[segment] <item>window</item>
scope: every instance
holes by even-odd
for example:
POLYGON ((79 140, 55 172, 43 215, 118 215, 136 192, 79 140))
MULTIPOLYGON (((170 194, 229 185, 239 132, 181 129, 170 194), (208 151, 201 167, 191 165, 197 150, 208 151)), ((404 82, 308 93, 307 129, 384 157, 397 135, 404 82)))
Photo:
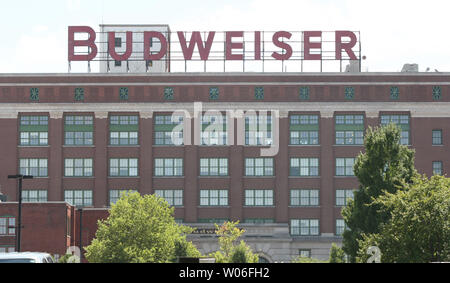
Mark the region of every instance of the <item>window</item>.
POLYGON ((65 177, 92 177, 93 175, 93 160, 92 158, 78 159, 67 159, 66 157, 65 162, 65 177))
POLYGON ((200 190, 200 206, 227 206, 228 204, 228 191, 226 190, 200 190))
POLYGON ((183 206, 183 190, 155 190, 155 195, 157 195, 163 198, 167 201, 170 206, 183 206))
POLYGON ((15 217, 9 216, 0 216, 0 235, 15 235, 15 225, 16 227, 15 221, 15 217))
POLYGON ((274 205, 274 201, 273 190, 245 190, 245 205, 248 206, 272 206, 274 205))
POLYGON ((221 225, 225 222, 230 220, 226 218, 200 218, 196 221, 198 221, 198 223, 208 223, 221 225))
POLYGON ((44 146, 48 145, 48 116, 20 116, 20 125, 19 129, 20 135, 20 145, 25 146, 44 146))
POLYGON ((319 235, 319 220, 317 219, 291 219, 290 224, 291 231, 291 235, 296 236, 304 236, 319 235))
POLYGON ((293 206, 318 206, 319 204, 319 190, 315 189, 295 189, 290 191, 290 205, 293 206))
POLYGON ((442 142, 442 130, 433 130, 432 133, 432 144, 435 145, 440 145, 444 144, 442 142))
POLYGON ((202 145, 227 145, 227 120, 226 116, 220 115, 202 115, 202 124, 201 139, 202 145))
POLYGON ((15 252, 15 246, 0 246, 0 253, 11 253, 15 252))
POLYGON ((362 145, 364 142, 364 115, 335 115, 335 141, 336 145, 362 145))
POLYGON ((319 144, 319 115, 290 115, 290 145, 315 145, 319 144))
POLYGON ((70 204, 76 206, 92 206, 93 204, 93 195, 92 190, 65 190, 64 195, 65 201, 70 204))
POLYGON ((22 198, 23 202, 47 202, 47 191, 45 190, 23 190, 22 193, 22 198))
POLYGON ((342 236, 343 232, 347 229, 346 223, 345 223, 344 219, 336 219, 336 235, 338 236, 342 236))
POLYGON ((400 143, 403 145, 409 145, 410 143, 409 137, 410 135, 410 125, 409 116, 407 115, 381 115, 381 125, 387 125, 391 123, 392 123, 400 127, 401 131, 401 138, 400 143))
POLYGON ((272 158, 246 158, 245 161, 245 176, 273 176, 274 174, 274 159, 272 158))
POLYGON ((200 161, 200 176, 227 176, 228 174, 228 158, 201 158, 200 161))
POLYGON ((300 249, 299 252, 299 256, 302 257, 310 258, 311 256, 311 250, 309 249, 300 249))
POLYGON ((275 222, 274 219, 266 218, 246 218, 245 220, 244 218, 244 223, 249 224, 270 224, 275 222))
POLYGON ((290 158, 290 176, 319 176, 319 159, 317 158, 290 158))
POLYGON ((183 116, 167 115, 156 115, 154 118, 154 145, 184 145, 183 136, 183 116))
POLYGON ((93 145, 93 116, 65 116, 65 122, 64 126, 65 136, 65 145, 74 146, 82 146, 93 145))
POLYGON ((336 176, 354 176, 353 165, 354 167, 355 158, 336 158, 336 176))
POLYGON ((354 194, 355 190, 353 189, 339 189, 337 190, 336 191, 336 206, 345 206, 348 204, 348 200, 350 199, 354 199, 354 194))
POLYGON ((47 177, 48 175, 48 160, 43 158, 39 159, 19 159, 19 170, 20 174, 25 175, 31 175, 35 177, 47 177))
POLYGON ((110 176, 113 177, 118 177, 116 176, 125 177, 134 177, 138 176, 138 159, 136 158, 111 158, 110 161, 110 176))
POLYGON ((139 117, 136 115, 129 115, 127 116, 124 115, 120 116, 110 116, 110 145, 117 146, 121 146, 138 145, 138 135, 139 127, 138 123, 139 117))
POLYGON ((271 145, 273 141, 272 138, 272 117, 268 115, 264 115, 260 114, 261 115, 253 115, 245 117, 245 145, 260 146, 264 146, 271 145))
POLYGON ((443 175, 443 171, 442 167, 443 169, 442 161, 434 161, 432 164, 433 174, 436 175, 443 175))
POLYGON ((114 204, 120 199, 122 195, 125 195, 131 193, 138 192, 135 190, 126 190, 120 189, 122 190, 111 190, 109 191, 109 195, 110 205, 114 204))
POLYGON ((183 159, 181 158, 155 158, 155 165, 154 163, 155 170, 155 174, 153 174, 157 177, 164 177, 183 176, 183 159))

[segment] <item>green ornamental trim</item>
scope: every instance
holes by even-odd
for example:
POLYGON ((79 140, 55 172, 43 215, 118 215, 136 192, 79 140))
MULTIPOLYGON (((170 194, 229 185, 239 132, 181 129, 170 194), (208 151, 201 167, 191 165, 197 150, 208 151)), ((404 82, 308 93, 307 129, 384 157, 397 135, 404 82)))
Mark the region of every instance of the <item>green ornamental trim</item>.
POLYGON ((33 101, 39 101, 39 89, 37 88, 30 88, 30 99, 33 101))
POLYGON ((309 87, 300 87, 299 91, 299 95, 301 100, 309 100, 309 87))
POLYGON ((119 91, 119 96, 120 100, 128 100, 129 97, 128 92, 129 94, 128 87, 121 87, 119 91))
POLYGON ((350 100, 354 99, 354 88, 352 87, 346 87, 345 90, 345 99, 350 100))
POLYGON ((262 87, 255 87, 254 92, 255 98, 258 100, 263 100, 264 98, 264 88, 262 87))
POLYGON ((394 86, 395 87, 391 87, 390 90, 390 98, 393 100, 398 100, 399 96, 399 88, 394 86))
POLYGON ((84 88, 75 88, 74 97, 75 100, 78 101, 83 101, 84 99, 84 88))
POLYGON ((440 100, 441 98, 442 91, 440 86, 433 86, 432 93, 433 100, 440 100))
POLYGON ((219 97, 219 88, 217 87, 210 87, 209 92, 209 96, 211 100, 217 100, 219 97))
POLYGON ((173 100, 174 98, 174 91, 173 87, 165 87, 164 90, 164 99, 167 100, 173 100))

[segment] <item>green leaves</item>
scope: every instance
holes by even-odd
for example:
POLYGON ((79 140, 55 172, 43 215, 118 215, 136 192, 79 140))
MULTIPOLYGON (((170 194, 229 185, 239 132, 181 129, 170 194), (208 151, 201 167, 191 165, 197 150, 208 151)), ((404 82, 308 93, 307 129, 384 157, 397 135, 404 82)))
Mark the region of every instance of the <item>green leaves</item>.
POLYGON ((210 256, 215 258, 217 263, 258 263, 258 255, 254 254, 249 246, 246 245, 244 241, 240 241, 238 245, 238 239, 246 231, 235 226, 240 222, 238 221, 234 222, 225 222, 221 227, 215 224, 216 228, 216 234, 219 238, 218 239, 220 250, 214 253, 210 254, 210 256))
POLYGON ((158 263, 175 261, 177 256, 188 256, 191 254, 199 255, 199 253, 192 244, 186 242, 185 234, 192 232, 193 229, 176 223, 173 217, 173 213, 174 209, 163 199, 154 195, 148 195, 142 196, 138 193, 127 193, 122 195, 120 200, 111 208, 109 217, 103 221, 99 221, 95 239, 92 241, 91 245, 85 248, 86 252, 86 257, 89 262, 154 262, 158 263))
POLYGON ((381 226, 379 233, 365 234, 359 242, 360 247, 358 254, 361 261, 367 259, 364 254, 367 247, 371 245, 377 245, 382 253, 382 262, 421 262, 450 261, 450 179, 436 175, 429 180, 424 176, 414 178, 413 182, 404 190, 393 193, 386 193, 373 202, 391 213, 391 218, 381 226))
POLYGON ((359 191, 355 192, 354 197, 354 201, 344 208, 342 212, 344 219, 349 230, 343 232, 343 249, 350 257, 350 261, 355 261, 359 250, 359 242, 363 240, 363 234, 377 233, 381 225, 389 220, 390 216, 390 211, 379 203, 373 201, 386 192, 390 193, 394 193, 406 187, 417 175, 414 165, 414 151, 405 146, 400 144, 401 135, 400 130, 395 124, 389 124, 380 128, 372 129, 370 126, 365 136, 365 152, 360 154, 355 162, 354 169, 355 175, 358 179, 360 186, 359 191))

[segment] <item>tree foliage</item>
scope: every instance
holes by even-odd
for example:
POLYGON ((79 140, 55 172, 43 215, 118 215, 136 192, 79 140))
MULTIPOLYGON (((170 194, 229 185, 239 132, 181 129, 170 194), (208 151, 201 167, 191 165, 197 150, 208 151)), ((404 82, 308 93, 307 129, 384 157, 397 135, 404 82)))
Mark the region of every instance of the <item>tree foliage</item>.
POLYGON ((218 237, 219 249, 220 250, 216 252, 209 255, 215 258, 217 263, 258 263, 258 255, 253 253, 250 247, 242 240, 239 243, 239 239, 246 230, 236 227, 240 221, 235 222, 225 222, 223 225, 219 226, 216 223, 216 234, 218 237))
POLYGON ((429 180, 424 176, 420 178, 415 178, 413 184, 409 185, 407 190, 399 191, 394 194, 388 193, 378 198, 374 203, 391 212, 391 219, 386 223, 381 225, 379 233, 365 234, 359 242, 360 248, 358 255, 359 261, 366 262, 368 256, 365 251, 371 246, 378 246, 381 251, 381 262, 412 262, 419 263, 441 261, 450 261, 450 179, 435 175, 429 180))
POLYGON ((404 188, 417 174, 414 165, 414 151, 405 146, 400 144, 401 135, 400 130, 397 126, 392 124, 382 127, 373 129, 369 127, 366 133, 365 142, 365 153, 360 153, 354 165, 354 172, 360 183, 359 190, 355 192, 353 201, 349 201, 349 204, 343 209, 342 214, 348 228, 343 234, 343 248, 345 252, 349 257, 350 261, 355 262, 359 247, 358 241, 362 240, 364 234, 370 234, 379 232, 380 224, 387 222, 390 217, 390 211, 381 209, 380 203, 373 203, 373 200, 385 192, 394 193, 399 189, 404 188))
POLYGON ((174 262, 177 256, 197 256, 199 253, 191 243, 186 242, 185 234, 192 232, 192 228, 177 224, 173 217, 173 209, 164 199, 154 195, 148 195, 142 196, 138 193, 130 193, 123 194, 116 204, 111 207, 110 213, 108 219, 98 221, 98 227, 95 238, 89 246, 85 248, 86 252, 86 257, 89 262, 120 262, 124 263, 151 262, 157 263, 166 262, 174 262))
POLYGON ((344 263, 346 262, 345 257, 345 252, 339 247, 334 243, 333 242, 330 251, 329 263, 344 263))

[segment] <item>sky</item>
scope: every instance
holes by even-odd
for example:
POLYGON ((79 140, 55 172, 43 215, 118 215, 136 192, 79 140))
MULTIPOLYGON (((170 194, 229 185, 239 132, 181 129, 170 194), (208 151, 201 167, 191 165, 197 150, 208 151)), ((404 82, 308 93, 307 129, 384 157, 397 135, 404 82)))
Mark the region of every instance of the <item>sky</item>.
POLYGON ((0 26, 2 35, 0 41, 0 73, 68 73, 67 50, 67 27, 77 25, 90 26, 98 31, 100 24, 168 24, 172 31, 209 31, 260 30, 273 31, 284 30, 289 31, 322 30, 326 31, 343 30, 360 31, 361 37, 362 53, 367 59, 363 61, 363 71, 376 72, 400 72, 404 63, 417 63, 421 72, 428 68, 442 72, 450 72, 450 35, 448 31, 450 25, 448 13, 450 6, 450 1, 440 0, 371 0, 243 0, 129 0, 125 1, 113 0, 41 0, 37 1, 13 0, 4 0, 0 12, 0 26))

